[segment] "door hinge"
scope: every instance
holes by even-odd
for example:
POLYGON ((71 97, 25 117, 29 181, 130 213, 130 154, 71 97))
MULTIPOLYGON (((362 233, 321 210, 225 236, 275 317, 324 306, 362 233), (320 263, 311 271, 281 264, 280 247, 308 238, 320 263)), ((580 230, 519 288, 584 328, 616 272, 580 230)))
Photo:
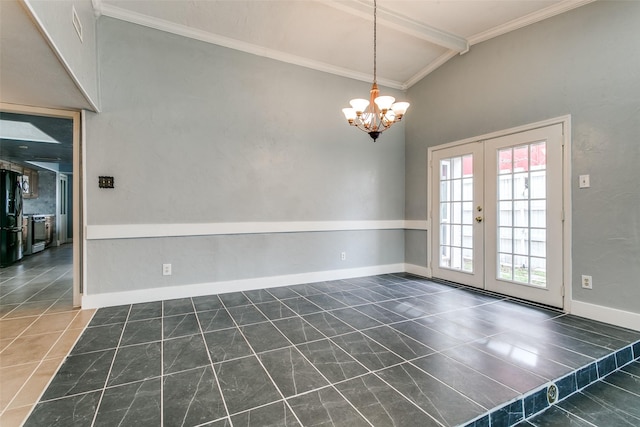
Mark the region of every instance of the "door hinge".
POLYGON ((561 221, 564 222, 565 220, 565 212, 566 211, 562 210, 561 215, 561 221))

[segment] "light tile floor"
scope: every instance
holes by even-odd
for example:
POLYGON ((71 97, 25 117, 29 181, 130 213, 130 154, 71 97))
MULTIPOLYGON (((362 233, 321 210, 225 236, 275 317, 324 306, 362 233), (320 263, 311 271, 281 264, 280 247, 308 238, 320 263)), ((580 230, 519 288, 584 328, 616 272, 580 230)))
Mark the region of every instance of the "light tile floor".
POLYGON ((527 418, 536 426, 536 414, 548 407, 546 387, 555 382, 561 401, 550 409, 551 413, 603 383, 597 380, 613 381, 616 369, 635 370, 640 352, 640 333, 452 285, 443 284, 403 274, 396 274, 104 308, 99 309, 28 419, 26 426, 103 426, 121 425, 156 426, 385 426, 511 426, 527 418))
POLYGON ((72 307, 72 277, 71 244, 58 248, 52 248, 24 258, 21 262, 0 270, 0 425, 4 427, 20 426, 38 400, 93 315, 94 310, 79 310, 72 307))

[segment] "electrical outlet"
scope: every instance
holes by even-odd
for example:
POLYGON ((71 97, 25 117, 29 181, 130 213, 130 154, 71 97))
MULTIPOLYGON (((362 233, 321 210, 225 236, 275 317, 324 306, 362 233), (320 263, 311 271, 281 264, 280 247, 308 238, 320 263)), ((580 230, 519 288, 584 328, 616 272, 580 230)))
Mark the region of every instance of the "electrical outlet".
POLYGON ((172 275, 172 265, 170 264, 163 264, 162 267, 162 272, 163 276, 168 276, 172 275))
POLYGON ((593 289, 593 287, 592 276, 588 275, 582 275, 582 288, 589 289, 593 289))
POLYGON ((346 252, 342 251, 344 252, 341 252, 341 260, 344 261, 347 259, 347 255, 346 252))
POLYGON ((588 175, 580 175, 579 178, 579 188, 590 188, 590 176, 588 175))

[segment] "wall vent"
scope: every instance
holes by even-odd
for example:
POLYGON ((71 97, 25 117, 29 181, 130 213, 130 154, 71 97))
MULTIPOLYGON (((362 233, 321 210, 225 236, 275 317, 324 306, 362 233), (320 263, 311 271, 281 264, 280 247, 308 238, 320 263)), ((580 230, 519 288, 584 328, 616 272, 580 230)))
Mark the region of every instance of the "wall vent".
POLYGON ((72 20, 73 26, 82 44, 83 40, 83 33, 82 24, 75 8, 75 6, 72 6, 72 20))

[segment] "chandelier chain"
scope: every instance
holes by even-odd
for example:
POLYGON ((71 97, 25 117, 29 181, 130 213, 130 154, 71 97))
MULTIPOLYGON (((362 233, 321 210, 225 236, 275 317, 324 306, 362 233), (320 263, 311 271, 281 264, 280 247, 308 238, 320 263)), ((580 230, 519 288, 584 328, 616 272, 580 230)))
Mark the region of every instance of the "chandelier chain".
POLYGON ((377 84, 377 0, 374 0, 374 35, 373 39, 374 43, 374 57, 373 82, 377 84))

